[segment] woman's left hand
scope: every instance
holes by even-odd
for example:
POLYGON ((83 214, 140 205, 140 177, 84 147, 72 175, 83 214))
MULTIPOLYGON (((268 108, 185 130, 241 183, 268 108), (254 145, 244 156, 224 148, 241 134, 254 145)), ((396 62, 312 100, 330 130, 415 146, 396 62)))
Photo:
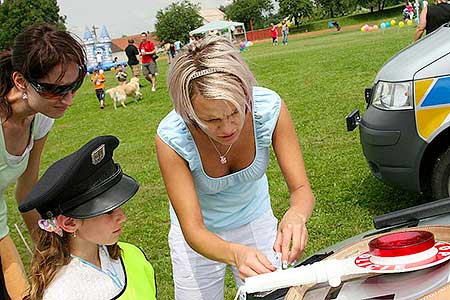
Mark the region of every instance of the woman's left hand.
POLYGON ((307 243, 308 237, 308 232, 306 226, 306 220, 305 215, 301 214, 300 209, 296 209, 295 207, 290 207, 283 217, 278 227, 277 237, 273 247, 276 252, 282 254, 282 260, 283 268, 286 268, 288 264, 292 264, 298 259, 299 259, 307 243))

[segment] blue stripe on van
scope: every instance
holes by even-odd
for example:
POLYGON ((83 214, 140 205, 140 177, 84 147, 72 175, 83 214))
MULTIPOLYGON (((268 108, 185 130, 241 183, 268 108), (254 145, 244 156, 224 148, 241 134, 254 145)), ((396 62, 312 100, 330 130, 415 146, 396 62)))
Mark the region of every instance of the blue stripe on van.
POLYGON ((423 101, 421 105, 421 107, 426 107, 445 104, 450 104, 450 77, 445 77, 447 78, 441 78, 437 80, 437 81, 431 90, 423 101))

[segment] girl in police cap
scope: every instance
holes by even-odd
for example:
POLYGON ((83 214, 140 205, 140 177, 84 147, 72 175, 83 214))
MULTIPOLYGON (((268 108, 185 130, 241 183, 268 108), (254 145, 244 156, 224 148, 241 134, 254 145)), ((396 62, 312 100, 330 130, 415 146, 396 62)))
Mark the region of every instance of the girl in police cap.
POLYGON ((123 173, 119 165, 112 160, 113 151, 119 144, 118 139, 112 136, 102 136, 92 140, 76 152, 54 163, 45 173, 19 208, 22 213, 36 208, 42 218, 38 222, 40 228, 30 274, 31 286, 24 300, 80 299, 84 300, 121 299, 156 299, 156 295, 153 268, 139 249, 130 244, 117 242, 126 218, 121 206, 137 192, 139 185, 134 179, 123 173))

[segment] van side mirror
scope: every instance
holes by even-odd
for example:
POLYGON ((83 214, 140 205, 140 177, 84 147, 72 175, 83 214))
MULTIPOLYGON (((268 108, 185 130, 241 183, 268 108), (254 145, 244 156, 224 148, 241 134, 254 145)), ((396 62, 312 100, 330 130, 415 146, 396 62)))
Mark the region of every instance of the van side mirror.
POLYGON ((361 119, 360 117, 360 113, 358 109, 354 109, 350 114, 346 116, 346 119, 347 131, 353 131, 359 124, 361 119))

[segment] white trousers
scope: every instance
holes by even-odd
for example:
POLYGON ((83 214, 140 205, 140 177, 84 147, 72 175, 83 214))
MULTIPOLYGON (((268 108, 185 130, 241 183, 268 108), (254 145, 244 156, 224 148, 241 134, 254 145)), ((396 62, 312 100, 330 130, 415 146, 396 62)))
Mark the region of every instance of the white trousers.
MULTIPOLYGON (((211 260, 204 257, 196 252, 188 245, 183 236, 181 229, 178 225, 172 224, 169 234, 169 245, 171 252, 175 293, 175 300, 224 300, 224 281, 227 264, 211 260)), ((277 220, 274 216, 272 210, 270 210, 248 224, 242 226, 235 229, 216 234, 224 240, 256 248, 265 254, 270 261, 277 267, 278 263, 273 247, 275 241, 277 230, 277 220)), ((243 284, 236 267, 230 265, 237 287, 243 284)))

